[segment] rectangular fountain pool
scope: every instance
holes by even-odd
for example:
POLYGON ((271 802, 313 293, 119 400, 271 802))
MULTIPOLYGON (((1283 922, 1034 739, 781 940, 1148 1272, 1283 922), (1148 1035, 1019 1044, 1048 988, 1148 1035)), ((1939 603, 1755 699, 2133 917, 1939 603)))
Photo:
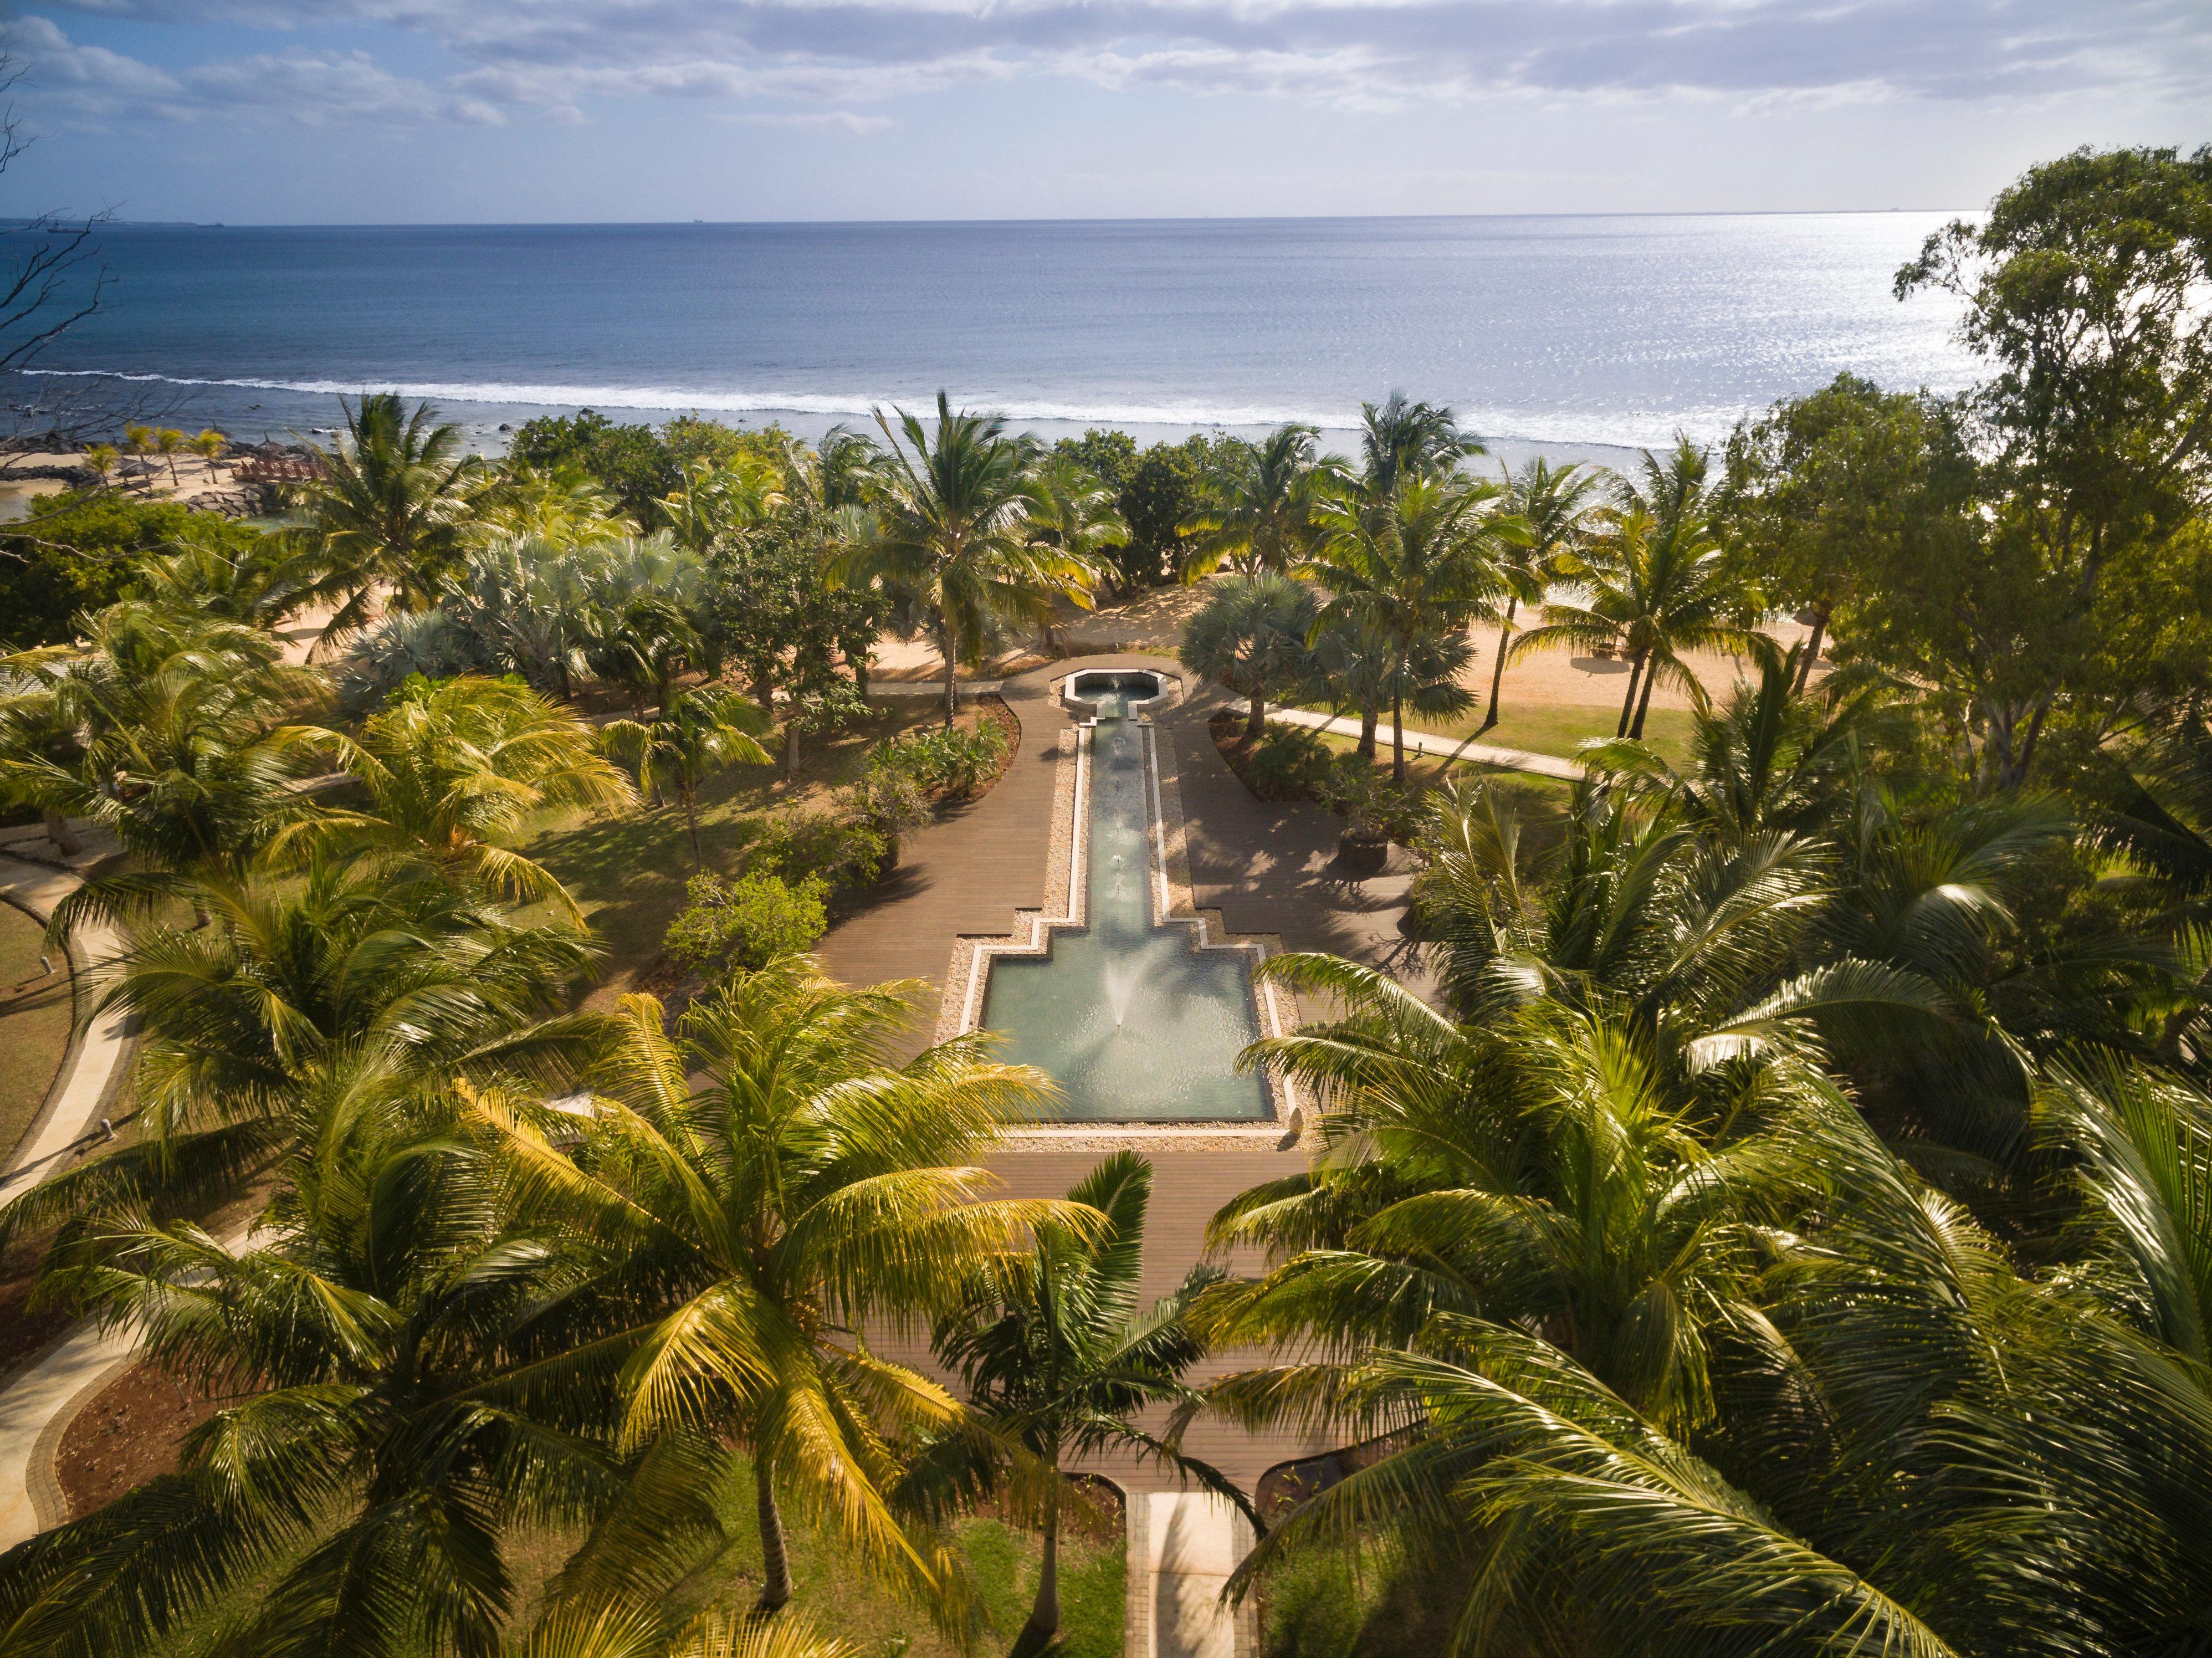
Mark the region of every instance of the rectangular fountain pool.
POLYGON ((1249 954, 1239 949, 1197 949, 1190 926, 1158 924, 1154 915, 1151 782, 1145 728, 1127 715, 1133 683, 1109 684, 1097 692, 1098 722, 1090 732, 1085 823, 1086 926, 1054 928, 1047 956, 997 955, 990 966, 982 1023, 1008 1036, 1004 1058, 1045 1070, 1066 1092, 1060 1114, 1066 1119, 1135 1121, 1256 1120, 1272 1114, 1261 1078, 1235 1072, 1235 1057, 1255 1036, 1249 954))

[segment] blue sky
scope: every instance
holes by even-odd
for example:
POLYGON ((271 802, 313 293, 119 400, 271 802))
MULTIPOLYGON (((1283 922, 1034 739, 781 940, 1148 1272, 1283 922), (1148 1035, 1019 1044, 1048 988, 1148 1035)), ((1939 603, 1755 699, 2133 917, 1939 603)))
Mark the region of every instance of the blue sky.
POLYGON ((2212 142, 2212 0, 86 0, 29 3, 8 13, 9 52, 25 74, 13 96, 33 144, 5 176, 6 212, 113 207, 127 218, 336 222, 903 218, 1935 208, 1975 206, 2029 162, 2081 143, 2212 142))

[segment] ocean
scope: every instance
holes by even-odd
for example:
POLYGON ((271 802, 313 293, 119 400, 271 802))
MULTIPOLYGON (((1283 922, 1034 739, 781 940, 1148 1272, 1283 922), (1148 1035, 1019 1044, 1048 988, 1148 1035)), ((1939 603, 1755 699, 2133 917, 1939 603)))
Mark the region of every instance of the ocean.
POLYGON ((1250 432, 1295 417, 1340 434, 1391 388, 1449 404, 1505 459, 1531 452, 1609 460, 1685 434, 1715 440, 1741 415, 1852 370, 1888 386, 1953 391, 1972 377, 1945 300, 1892 297, 1892 276, 1943 216, 1892 214, 757 225, 342 228, 112 227, 100 238, 112 282, 105 307, 59 340, 7 394, 15 406, 104 389, 179 423, 256 438, 329 428, 341 394, 387 388, 435 401, 483 447, 498 447, 501 425, 585 404, 629 419, 689 411, 814 433, 884 404, 926 407, 939 389, 1048 435, 1118 425, 1146 440, 1217 428, 1250 432))

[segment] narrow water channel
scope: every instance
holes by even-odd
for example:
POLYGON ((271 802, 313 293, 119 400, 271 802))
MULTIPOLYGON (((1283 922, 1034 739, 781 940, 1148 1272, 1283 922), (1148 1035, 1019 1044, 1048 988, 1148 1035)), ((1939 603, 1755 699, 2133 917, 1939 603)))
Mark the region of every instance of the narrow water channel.
POLYGON ((987 991, 982 1023, 1010 1038, 1003 1057, 1047 1071, 1066 1091, 1060 1114, 1071 1120, 1255 1120, 1268 1114, 1260 1079, 1234 1072, 1234 1058, 1255 1037, 1248 957, 1243 951, 1195 950, 1188 926, 1157 925, 1151 852, 1150 794, 1142 728, 1127 716, 1133 685, 1118 684, 1099 694, 1088 762, 1086 927, 1056 931, 1048 957, 995 957, 987 991))

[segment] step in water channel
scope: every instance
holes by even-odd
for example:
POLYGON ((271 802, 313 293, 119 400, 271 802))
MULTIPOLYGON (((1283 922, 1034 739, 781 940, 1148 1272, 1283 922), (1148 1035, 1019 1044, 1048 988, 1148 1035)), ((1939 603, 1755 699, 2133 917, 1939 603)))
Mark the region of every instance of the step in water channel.
POLYGON ((1086 926, 1054 928, 1046 957, 997 956, 991 966, 981 1023, 1009 1038, 1002 1057, 1045 1070, 1064 1090, 1060 1117, 1098 1121, 1250 1121, 1271 1114, 1261 1079, 1235 1072, 1235 1057, 1255 1036, 1249 953, 1241 950, 1195 948, 1192 926, 1160 925, 1155 913, 1152 780, 1145 727, 1130 715, 1130 702, 1156 695, 1159 683, 1149 674, 1079 675, 1074 695, 1093 700, 1097 722, 1089 734, 1086 814, 1086 926))

